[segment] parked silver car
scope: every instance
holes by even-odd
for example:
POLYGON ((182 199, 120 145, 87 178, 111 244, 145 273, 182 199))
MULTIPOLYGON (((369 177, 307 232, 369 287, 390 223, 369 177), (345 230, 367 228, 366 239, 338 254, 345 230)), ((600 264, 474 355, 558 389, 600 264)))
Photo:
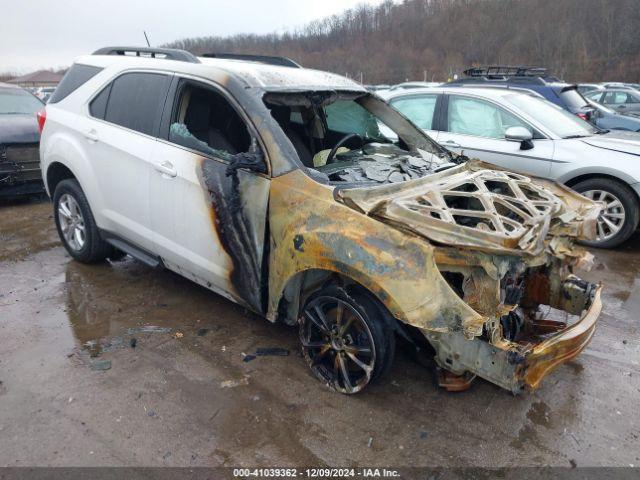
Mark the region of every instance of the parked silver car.
POLYGON ((640 112, 640 92, 632 88, 616 88, 614 89, 598 90, 585 93, 584 96, 589 99, 598 102, 621 113, 636 113, 640 112))
POLYGON ((591 245, 606 248, 614 247, 625 241, 638 227, 640 213, 640 134, 628 132, 605 132, 535 95, 501 88, 484 88, 436 87, 409 91, 387 92, 385 98, 398 110, 440 144, 449 150, 530 175, 552 179, 565 184, 588 197, 604 203, 606 207, 598 221, 598 238, 591 245))

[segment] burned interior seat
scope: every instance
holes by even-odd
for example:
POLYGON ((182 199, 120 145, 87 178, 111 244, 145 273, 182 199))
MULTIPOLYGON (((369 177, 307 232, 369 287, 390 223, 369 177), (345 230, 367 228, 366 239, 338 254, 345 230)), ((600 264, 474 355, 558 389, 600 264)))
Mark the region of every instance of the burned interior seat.
POLYGON ((202 99, 194 96, 189 103, 186 113, 184 122, 191 133, 200 140, 205 142, 212 148, 218 150, 223 150, 232 154, 238 153, 236 149, 221 131, 213 126, 211 120, 211 105, 206 99, 202 99))
POLYGON ((291 108, 284 106, 273 106, 271 110, 272 115, 278 123, 293 145, 302 163, 307 167, 314 168, 313 161, 313 155, 303 138, 296 130, 292 128, 290 117, 291 117, 291 108))

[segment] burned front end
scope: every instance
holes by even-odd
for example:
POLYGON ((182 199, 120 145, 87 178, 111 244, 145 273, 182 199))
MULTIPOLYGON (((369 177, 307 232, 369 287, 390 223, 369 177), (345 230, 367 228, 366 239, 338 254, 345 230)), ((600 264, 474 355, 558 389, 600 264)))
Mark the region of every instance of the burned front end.
POLYGON ((271 254, 269 271, 271 292, 269 310, 271 317, 281 316, 284 303, 288 322, 295 323, 301 293, 332 275, 367 289, 399 323, 418 331, 434 349, 442 386, 452 390, 464 390, 477 375, 513 392, 536 388, 546 374, 584 349, 593 335, 600 308, 600 287, 581 280, 573 273, 590 265, 590 255, 574 245, 574 240, 594 238, 599 205, 554 182, 531 178, 449 153, 381 100, 360 91, 270 91, 263 99, 282 131, 276 146, 291 155, 297 155, 304 167, 273 180, 270 197, 271 254))
POLYGON ((526 177, 475 162, 468 163, 424 178, 400 189, 391 185, 375 189, 345 189, 338 194, 343 202, 401 230, 426 238, 434 245, 434 260, 440 275, 449 287, 448 294, 456 297, 478 314, 473 317, 451 307, 420 324, 419 329, 436 351, 435 358, 440 369, 439 384, 450 390, 464 390, 477 375, 513 392, 537 388, 544 377, 556 367, 579 354, 591 340, 601 308, 600 286, 582 280, 573 273, 579 269, 588 269, 592 261, 591 255, 573 244, 575 238, 593 238, 599 206, 556 184, 526 177))

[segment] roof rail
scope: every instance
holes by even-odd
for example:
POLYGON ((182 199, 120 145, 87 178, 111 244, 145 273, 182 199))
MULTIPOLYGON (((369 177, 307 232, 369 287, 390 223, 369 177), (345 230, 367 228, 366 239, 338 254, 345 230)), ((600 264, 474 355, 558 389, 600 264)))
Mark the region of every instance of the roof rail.
POLYGON ((546 68, 542 67, 512 66, 487 66, 483 67, 475 67, 464 70, 464 74, 469 77, 489 77, 493 78, 506 77, 511 77, 515 76, 520 77, 546 77, 550 76, 546 68))
POLYGON ((101 48, 92 53, 95 55, 111 55, 132 56, 153 58, 157 58, 194 63, 200 63, 197 57, 190 53, 184 50, 176 49, 158 48, 117 46, 115 47, 107 47, 101 48))
POLYGON ((256 62, 273 65, 297 68, 302 68, 302 66, 293 60, 287 57, 262 55, 248 54, 224 53, 206 53, 201 56, 208 58, 212 58, 229 59, 256 62))

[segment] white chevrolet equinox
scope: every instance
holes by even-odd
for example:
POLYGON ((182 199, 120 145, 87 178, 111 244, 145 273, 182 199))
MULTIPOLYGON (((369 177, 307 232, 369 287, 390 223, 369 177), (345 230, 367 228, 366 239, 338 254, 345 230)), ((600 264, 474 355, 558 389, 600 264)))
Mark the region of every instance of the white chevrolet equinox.
POLYGON ((600 286, 580 279, 573 272, 574 267, 589 264, 589 254, 573 243, 596 238, 600 205, 552 181, 531 178, 459 156, 444 149, 384 101, 345 77, 302 68, 287 58, 254 56, 202 58, 180 50, 110 47, 79 59, 70 69, 38 119, 42 131, 40 153, 44 182, 53 202, 55 222, 63 244, 74 260, 89 263, 126 253, 152 266, 167 267, 273 321, 298 326, 302 355, 317 378, 336 391, 349 394, 360 391, 390 368, 397 334, 436 359, 440 386, 452 390, 466 389, 477 375, 513 392, 536 388, 547 374, 582 351, 592 338, 601 308, 600 286), (557 321, 538 319, 549 306, 568 314, 557 321))

